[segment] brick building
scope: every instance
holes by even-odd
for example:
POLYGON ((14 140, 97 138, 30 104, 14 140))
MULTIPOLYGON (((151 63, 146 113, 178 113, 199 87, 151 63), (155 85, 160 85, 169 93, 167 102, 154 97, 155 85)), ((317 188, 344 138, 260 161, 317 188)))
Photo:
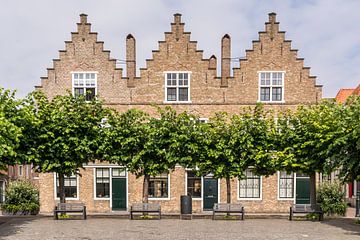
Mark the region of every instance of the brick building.
MULTIPOLYGON (((197 49, 197 42, 190 39, 191 32, 186 32, 180 15, 175 13, 170 32, 165 32, 165 40, 159 42, 159 50, 153 50, 152 59, 146 59, 146 68, 140 68, 140 75, 136 75, 136 40, 130 33, 126 39, 126 77, 121 68, 117 68, 116 61, 110 57, 110 51, 103 50, 103 42, 97 40, 97 33, 93 32, 85 14, 80 14, 80 21, 77 25, 77 31, 71 34, 71 41, 65 41, 65 50, 59 51, 59 59, 54 59, 52 68, 48 68, 47 76, 41 79, 41 85, 36 87, 50 97, 65 94, 68 89, 76 95, 86 94, 89 99, 96 95, 103 100, 107 106, 114 108, 121 112, 131 108, 137 108, 153 114, 155 110, 151 105, 171 106, 180 112, 185 110, 200 115, 205 121, 217 111, 238 112, 243 106, 252 106, 259 102, 263 102, 267 108, 278 110, 293 108, 300 104, 315 104, 321 99, 322 86, 316 85, 316 77, 309 75, 310 67, 304 67, 304 59, 297 57, 297 50, 291 48, 291 41, 285 39, 285 32, 279 30, 279 24, 276 20, 276 13, 270 13, 264 31, 259 32, 259 39, 253 41, 252 50, 246 50, 245 58, 240 58, 240 68, 234 68, 231 75, 231 38, 227 33, 221 40, 221 75, 217 76, 217 59, 214 55, 207 59, 203 58, 203 51, 197 49)), ((81 170, 81 176, 74 176, 66 179, 66 194, 69 201, 80 201, 85 203, 90 212, 108 212, 114 210, 126 210, 132 203, 142 201, 142 179, 128 173, 119 166, 103 163, 89 164, 81 170)), ((247 212, 287 212, 290 204, 295 202, 304 203, 309 200, 308 185, 309 180, 307 176, 279 172, 272 176, 266 177, 253 175, 251 171, 246 171, 248 178, 240 181, 232 178, 232 201, 244 203, 247 212)), ((180 196, 188 194, 193 195, 193 211, 198 212, 210 209, 213 202, 226 202, 226 189, 225 180, 214 180, 211 176, 197 177, 189 170, 177 167, 172 173, 151 177, 149 189, 150 202, 160 202, 164 212, 179 213, 180 196)), ((58 198, 56 174, 40 174, 39 184, 40 188, 41 212, 51 212, 58 198)))

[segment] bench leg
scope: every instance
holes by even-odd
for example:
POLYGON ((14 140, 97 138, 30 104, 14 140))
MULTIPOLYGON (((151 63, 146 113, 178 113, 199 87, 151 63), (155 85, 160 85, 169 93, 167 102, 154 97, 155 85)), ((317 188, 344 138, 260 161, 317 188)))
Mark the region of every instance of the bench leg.
POLYGON ((84 206, 83 213, 83 219, 86 220, 87 219, 86 210, 86 206, 84 206))
POLYGON ((289 220, 292 221, 293 215, 292 207, 290 207, 290 213, 289 220))
POLYGON ((55 210, 54 213, 54 220, 58 220, 58 214, 55 210))
POLYGON ((213 211, 212 221, 213 220, 215 220, 215 211, 213 211))
POLYGON ((242 207, 242 214, 241 219, 244 220, 244 207, 242 207))
POLYGON ((159 220, 161 220, 161 211, 159 211, 159 220))
POLYGON ((130 213, 130 220, 133 220, 133 214, 131 210, 130 213))

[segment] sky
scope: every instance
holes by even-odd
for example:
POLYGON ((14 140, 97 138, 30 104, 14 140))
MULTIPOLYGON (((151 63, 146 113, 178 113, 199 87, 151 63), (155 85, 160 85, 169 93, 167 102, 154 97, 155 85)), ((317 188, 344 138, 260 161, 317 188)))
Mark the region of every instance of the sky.
POLYGON ((92 31, 98 32, 98 41, 104 41, 105 49, 111 50, 111 58, 125 59, 125 41, 127 34, 131 33, 136 38, 137 48, 137 68, 145 67, 145 59, 152 57, 152 50, 158 49, 158 40, 164 40, 164 32, 169 31, 174 13, 182 13, 182 22, 185 22, 185 31, 190 31, 192 40, 198 41, 198 49, 204 50, 204 59, 214 54, 220 58, 220 40, 224 34, 230 34, 232 42, 232 57, 244 57, 246 49, 252 49, 251 41, 258 39, 258 31, 264 30, 264 24, 268 19, 268 13, 276 11, 281 30, 286 32, 286 38, 292 41, 292 47, 299 50, 299 57, 305 58, 305 66, 311 67, 311 75, 317 76, 317 84, 323 84, 323 97, 335 97, 340 88, 355 88, 360 82, 360 13, 360 0, 142 0, 0 0, 0 87, 17 90, 17 97, 23 97, 34 89, 34 85, 40 85, 40 77, 46 76, 46 68, 52 67, 52 59, 58 58, 58 50, 64 49, 66 40, 70 40, 70 32, 75 31, 81 13, 88 13, 88 22, 92 23, 92 31))

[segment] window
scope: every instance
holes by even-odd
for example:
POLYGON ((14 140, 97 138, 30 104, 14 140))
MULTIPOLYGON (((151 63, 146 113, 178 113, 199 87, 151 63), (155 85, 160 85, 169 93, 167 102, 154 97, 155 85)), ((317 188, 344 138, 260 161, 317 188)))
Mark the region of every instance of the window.
POLYGON ((260 90, 259 91, 259 100, 263 102, 279 102, 285 100, 283 99, 284 93, 284 72, 260 72, 259 75, 260 90))
POLYGON ((168 189, 168 183, 169 179, 168 178, 168 174, 160 174, 162 175, 154 176, 150 177, 149 188, 148 190, 149 198, 166 198, 169 196, 168 189))
POLYGON ((246 170, 245 172, 246 178, 239 181, 239 198, 260 198, 261 184, 261 180, 260 176, 255 175, 251 170, 246 170))
POLYGON ((83 72, 85 73, 74 73, 72 74, 73 92, 74 96, 77 97, 84 95, 86 100, 90 101, 94 99, 96 95, 97 81, 97 74, 95 73, 89 73, 83 72))
POLYGON ((191 196, 194 198, 201 198, 201 177, 197 176, 194 171, 187 171, 187 195, 191 196))
POLYGON ((21 165, 17 166, 19 167, 19 176, 22 176, 23 174, 23 166, 21 165))
POLYGON ((5 182, 1 180, 0 181, 0 203, 3 203, 5 199, 5 182))
POLYGON ((209 119, 207 118, 200 118, 197 120, 201 123, 208 123, 209 121, 209 119))
POLYGON ((112 176, 115 177, 126 177, 126 172, 124 168, 113 168, 112 171, 112 176))
POLYGON ((190 74, 187 72, 180 72, 178 73, 166 73, 165 76, 166 80, 165 81, 165 97, 166 95, 165 101, 170 102, 186 102, 190 101, 189 92, 190 92, 189 88, 190 82, 190 74))
POLYGON ((279 172, 279 198, 293 198, 294 196, 294 174, 292 173, 288 173, 284 171, 280 171, 282 172, 279 172))
MULTIPOLYGON (((77 193, 77 179, 76 175, 73 175, 69 177, 65 176, 64 178, 65 196, 67 198, 77 198, 78 194, 77 193)), ((58 199, 60 196, 59 181, 57 173, 56 176, 56 195, 58 199)))
POLYGON ((96 197, 99 198, 109 198, 110 196, 110 169, 108 168, 96 168, 96 197))

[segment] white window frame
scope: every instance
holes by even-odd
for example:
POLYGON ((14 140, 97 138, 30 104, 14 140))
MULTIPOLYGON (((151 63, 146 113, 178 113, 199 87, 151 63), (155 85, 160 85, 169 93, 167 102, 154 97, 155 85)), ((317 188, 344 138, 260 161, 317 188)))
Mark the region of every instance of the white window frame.
POLYGON ((293 176, 293 196, 292 198, 280 197, 280 171, 277 171, 277 200, 282 201, 295 201, 296 197, 295 198, 296 192, 296 173, 294 172, 292 172, 293 176))
POLYGON ((285 87, 285 77, 286 71, 258 71, 258 102, 267 103, 285 103, 284 97, 285 87), (281 87, 282 89, 282 100, 280 101, 273 101, 272 98, 272 91, 273 87, 281 87), (261 89, 262 87, 266 87, 270 88, 270 100, 268 101, 262 101, 261 98, 261 89), (272 73, 282 73, 282 84, 280 85, 273 85, 272 78, 272 73), (261 85, 261 74, 264 73, 270 73, 270 85, 261 85))
MULTIPOLYGON (((75 81, 74 76, 74 74, 95 74, 95 86, 90 86, 95 88, 95 98, 97 95, 97 91, 98 85, 97 81, 98 77, 97 79, 98 72, 96 71, 71 71, 73 72, 69 72, 71 73, 72 85, 72 95, 75 96, 75 88, 82 88, 78 86, 75 86, 74 81, 75 81)), ((86 86, 86 85, 84 85, 83 87, 85 90, 86 86)), ((85 95, 86 98, 86 91, 84 91, 85 95)))
MULTIPOLYGON (((198 201, 202 201, 203 199, 203 176, 199 177, 201 178, 201 196, 199 197, 192 197, 192 200, 198 201)), ((188 176, 188 172, 191 171, 196 171, 191 169, 186 169, 185 172, 185 194, 187 197, 188 193, 187 188, 188 180, 187 182, 188 176)))
POLYGON ((251 197, 253 198, 246 198, 240 197, 240 181, 245 179, 238 179, 237 182, 237 200, 248 201, 246 200, 251 201, 261 201, 262 199, 262 177, 260 174, 259 178, 260 190, 259 188, 260 193, 259 191, 259 197, 257 198, 251 197))
POLYGON ((93 168, 94 180, 94 190, 93 188, 94 196, 94 200, 109 200, 111 199, 112 189, 111 191, 112 185, 112 168, 107 167, 103 167, 99 166, 100 167, 93 168), (97 172, 96 174, 97 169, 109 169, 109 197, 97 197, 96 190, 96 184, 97 172))
MULTIPOLYGON (((80 193, 79 189, 80 185, 79 176, 80 175, 76 174, 77 191, 77 197, 75 198, 71 197, 67 197, 64 199, 69 200, 79 200, 79 193, 80 193)), ((54 199, 56 200, 60 200, 59 196, 58 198, 57 195, 57 179, 56 174, 58 173, 54 173, 53 175, 54 181, 54 199)))
POLYGON ((191 81, 191 71, 164 71, 164 79, 165 83, 164 85, 165 87, 164 92, 165 94, 164 99, 164 103, 169 103, 167 104, 176 103, 191 103, 191 81), (186 87, 184 86, 179 86, 178 83, 178 77, 179 73, 187 73, 188 75, 188 86, 187 84, 188 92, 188 100, 186 101, 179 101, 179 88, 182 87, 186 87), (177 98, 176 101, 168 101, 167 99, 167 95, 168 87, 171 88, 176 88, 177 95, 176 98, 177 98), (167 83, 167 75, 168 73, 177 74, 176 85, 172 85, 168 86, 167 83))
MULTIPOLYGON (((164 198, 152 197, 148 197, 149 200, 163 200, 167 201, 171 200, 171 196, 169 195, 171 195, 170 190, 171 189, 170 186, 171 182, 170 181, 171 177, 170 179, 170 173, 167 173, 168 183, 167 189, 168 191, 168 197, 164 198)), ((149 182, 149 187, 150 185, 150 180, 149 182)), ((149 190, 148 188, 147 192, 149 190)))

